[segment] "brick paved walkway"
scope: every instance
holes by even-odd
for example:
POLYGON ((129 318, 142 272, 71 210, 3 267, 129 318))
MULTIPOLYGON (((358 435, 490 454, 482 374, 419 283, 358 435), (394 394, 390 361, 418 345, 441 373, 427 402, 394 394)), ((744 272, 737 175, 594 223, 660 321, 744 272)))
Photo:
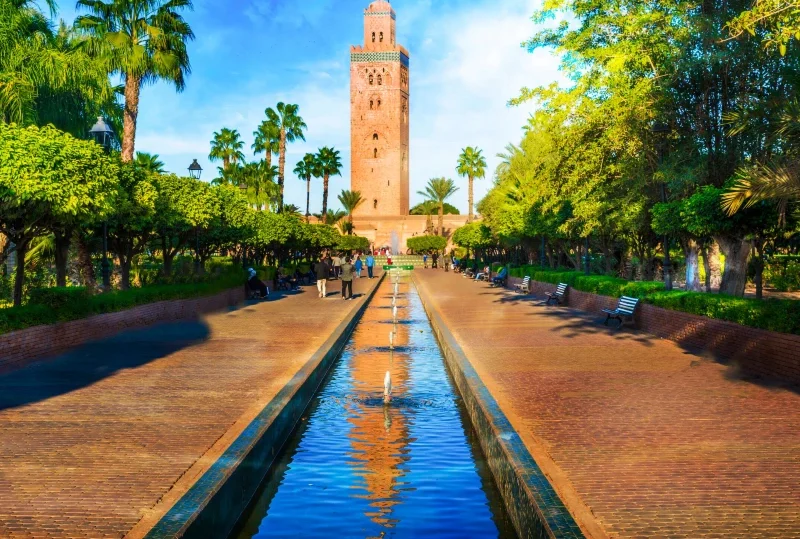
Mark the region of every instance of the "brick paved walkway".
POLYGON ((511 292, 472 282, 452 273, 422 269, 414 274, 421 292, 432 301, 500 405, 587 534, 593 537, 743 537, 800 537, 800 395, 796 392, 729 377, 726 366, 685 352, 675 344, 633 331, 608 331, 592 317, 562 308, 544 307, 511 292))
MULTIPOLYGON (((358 304, 333 297, 320 301, 314 287, 306 287, 302 293, 265 303, 254 303, 232 312, 210 315, 203 322, 170 324, 128 333, 13 372, 0 375, 0 537, 122 537, 144 517, 154 519, 191 484, 213 458, 282 387, 358 304)), ((365 293, 377 280, 356 279, 354 293, 365 293)), ((329 282, 330 297, 339 283, 329 282)))

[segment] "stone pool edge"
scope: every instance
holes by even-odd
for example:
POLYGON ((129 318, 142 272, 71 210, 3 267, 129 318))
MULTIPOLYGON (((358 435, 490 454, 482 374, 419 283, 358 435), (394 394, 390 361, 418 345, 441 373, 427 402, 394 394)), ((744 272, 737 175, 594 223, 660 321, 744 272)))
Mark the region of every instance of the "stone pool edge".
POLYGON ((249 504, 275 460, 347 342, 385 276, 385 272, 370 289, 358 308, 350 312, 306 363, 256 416, 214 462, 180 498, 144 535, 145 539, 227 537, 249 504))
POLYGON ((419 286, 412 273, 412 279, 448 367, 464 403, 507 511, 517 533, 522 538, 585 538, 583 532, 538 465, 486 386, 481 379, 428 296, 424 286, 419 286))

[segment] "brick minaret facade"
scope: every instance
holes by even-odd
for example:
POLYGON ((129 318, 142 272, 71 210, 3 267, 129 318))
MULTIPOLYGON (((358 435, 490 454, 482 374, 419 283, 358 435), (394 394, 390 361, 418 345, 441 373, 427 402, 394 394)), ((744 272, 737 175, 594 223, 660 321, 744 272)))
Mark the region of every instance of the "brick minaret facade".
POLYGON ((351 46, 351 189, 360 191, 365 201, 353 215, 362 217, 409 215, 409 55, 407 50, 396 43, 396 15, 389 2, 378 0, 371 3, 364 13, 364 46, 351 46))

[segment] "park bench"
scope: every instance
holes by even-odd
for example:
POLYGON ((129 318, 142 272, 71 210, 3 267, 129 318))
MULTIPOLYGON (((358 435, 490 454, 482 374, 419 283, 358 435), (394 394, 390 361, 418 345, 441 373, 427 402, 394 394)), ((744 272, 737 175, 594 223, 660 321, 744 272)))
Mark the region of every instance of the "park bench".
POLYGON ((492 277, 489 281, 491 287, 497 287, 495 286, 505 287, 507 283, 508 275, 508 271, 505 267, 499 271, 493 279, 492 277))
POLYGON ((552 293, 547 294, 548 298, 545 304, 550 304, 553 300, 558 304, 562 303, 565 297, 566 291, 567 293, 568 284, 564 283, 559 283, 556 290, 552 293))
POLYGON ((526 294, 530 293, 530 280, 531 280, 530 276, 525 276, 522 282, 515 285, 516 291, 520 293, 526 293, 526 294))
POLYGON ((618 306, 614 309, 601 309, 607 316, 604 325, 608 325, 609 320, 613 319, 618 320, 618 330, 623 324, 625 318, 633 319, 636 308, 639 302, 638 298, 624 296, 619 299, 618 306))

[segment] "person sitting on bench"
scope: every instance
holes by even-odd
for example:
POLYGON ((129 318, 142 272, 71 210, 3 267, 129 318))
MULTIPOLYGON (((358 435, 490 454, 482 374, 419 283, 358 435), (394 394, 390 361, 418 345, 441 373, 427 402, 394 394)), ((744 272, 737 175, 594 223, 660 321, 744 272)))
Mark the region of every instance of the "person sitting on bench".
POLYGON ((505 284, 508 273, 508 269, 505 265, 496 276, 492 280, 492 286, 504 286, 505 284))
POLYGON ((485 279, 489 272, 489 266, 485 266, 482 271, 477 273, 474 279, 476 281, 482 280, 485 279))
POLYGON ((249 290, 260 292, 260 299, 264 299, 267 298, 269 294, 269 290, 265 283, 258 279, 256 271, 252 268, 248 268, 248 279, 247 283, 249 290))

